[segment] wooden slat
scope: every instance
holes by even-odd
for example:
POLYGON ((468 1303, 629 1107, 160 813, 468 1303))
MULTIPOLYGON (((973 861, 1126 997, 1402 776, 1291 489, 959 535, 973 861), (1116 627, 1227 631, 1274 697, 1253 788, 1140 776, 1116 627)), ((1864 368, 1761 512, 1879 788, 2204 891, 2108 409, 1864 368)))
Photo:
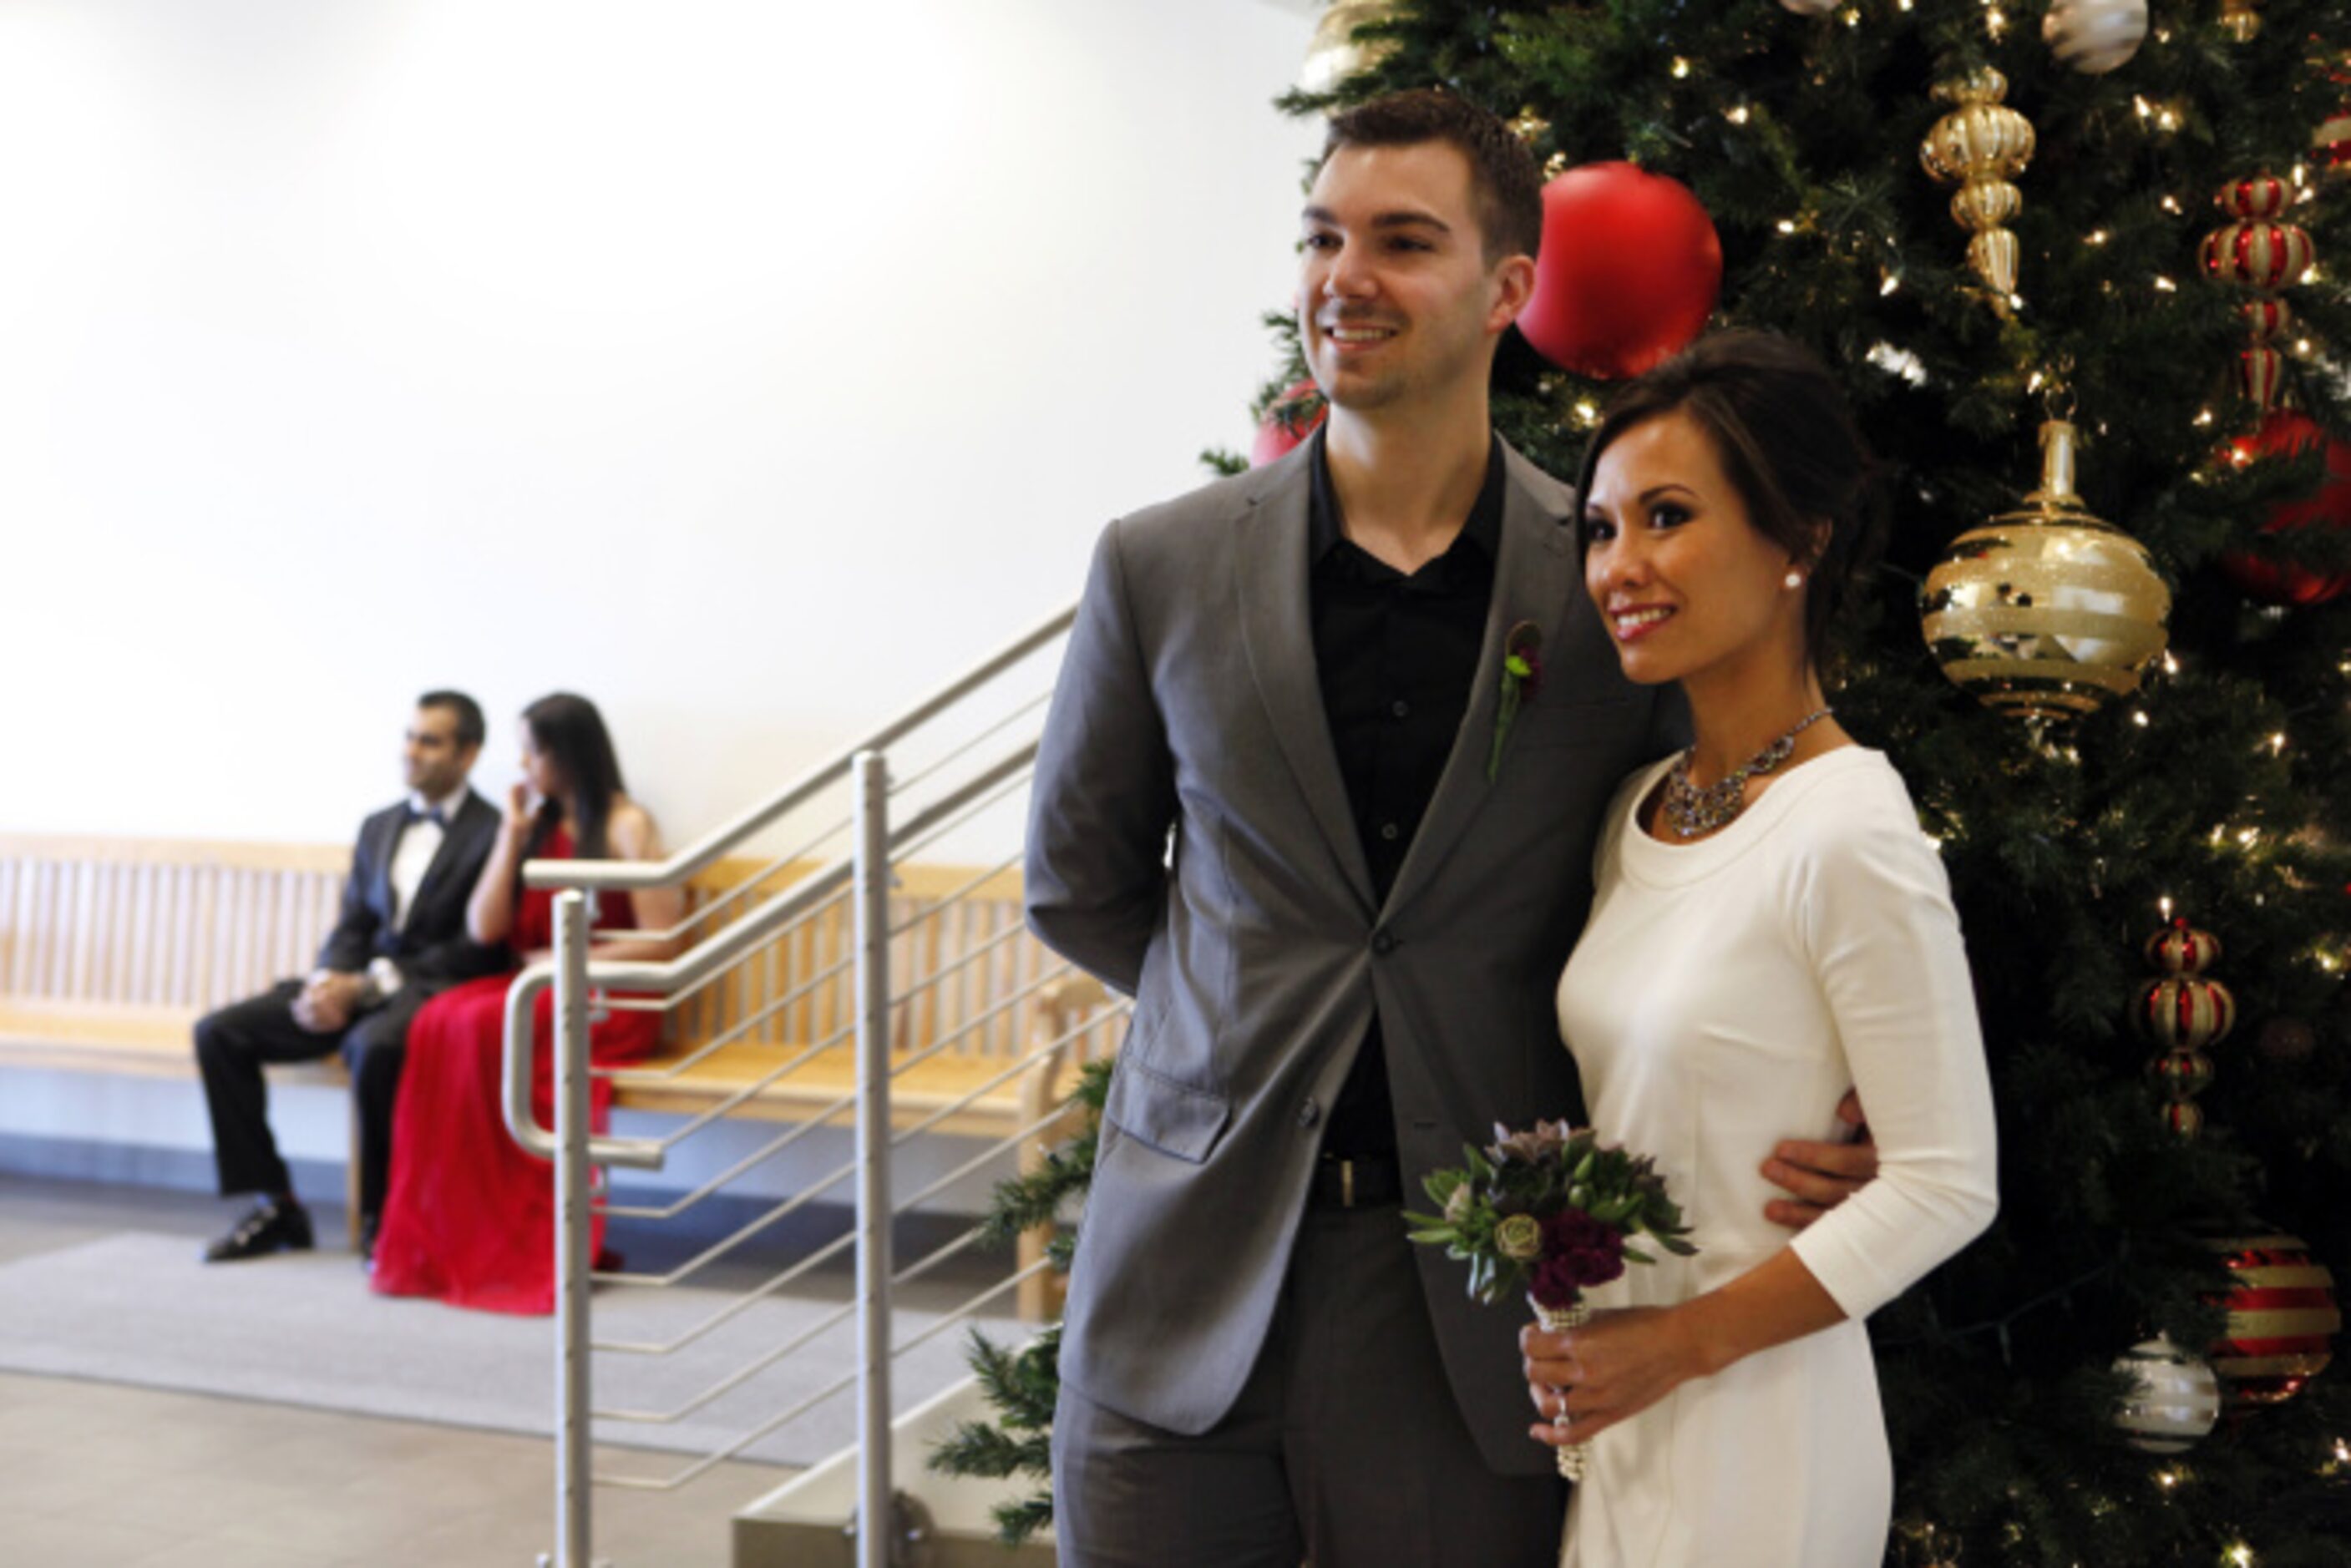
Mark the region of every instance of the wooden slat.
MULTIPOLYGON (((342 847, 16 835, 0 836, 0 1065, 47 1065, 186 1078, 193 1071, 189 1033, 200 1013, 306 970, 337 913, 350 852, 342 847)), ((992 874, 963 907, 917 920, 941 897, 965 889, 975 872, 954 867, 903 867, 891 903, 893 923, 915 921, 892 943, 894 985, 893 1043, 901 1052, 925 1049, 1039 971, 1042 950, 1025 935, 943 982, 910 992, 911 976, 933 971, 1021 922, 1018 874, 992 874)), ((674 1058, 794 989, 854 950, 852 902, 839 893, 727 977, 675 1011, 667 1049, 674 1058)), ((633 1108, 701 1110, 754 1073, 848 1025, 854 1017, 854 978, 847 972, 816 985, 744 1041, 674 1081, 636 1071, 623 1078, 619 1103, 633 1108)), ((902 1075, 895 1096, 902 1126, 962 1096, 1025 1044, 1031 1008, 1026 1003, 902 1075)), ((838 1096, 851 1080, 853 1048, 842 1041, 794 1082, 760 1095, 751 1115, 789 1120, 838 1096)), ((773 896, 815 868, 742 857, 719 863, 695 884, 702 899, 756 878, 758 897, 773 896)), ((1019 1085, 1013 1081, 950 1119, 949 1130, 1002 1134, 1017 1113, 1019 1085)), ((737 919, 747 904, 699 928, 706 935, 737 919)))
POLYGON ((349 867, 350 846, 316 845, 0 833, 0 857, 63 862, 147 862, 175 865, 237 867, 266 870, 326 870, 340 874, 349 867))
POLYGON ((23 944, 24 928, 16 909, 21 861, 15 857, 0 853, 0 987, 13 987, 16 961, 23 944))
POLYGON ((164 867, 164 886, 158 902, 164 929, 167 932, 168 965, 161 999, 172 1004, 193 1007, 195 994, 195 951, 196 931, 193 871, 184 866, 164 867))

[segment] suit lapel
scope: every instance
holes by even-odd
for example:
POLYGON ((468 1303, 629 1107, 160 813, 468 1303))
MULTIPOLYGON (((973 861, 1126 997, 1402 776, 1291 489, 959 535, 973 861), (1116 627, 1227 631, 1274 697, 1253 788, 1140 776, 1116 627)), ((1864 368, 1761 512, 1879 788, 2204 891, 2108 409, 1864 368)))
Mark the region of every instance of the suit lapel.
MULTIPOLYGON (((1505 443, 1506 487, 1495 590, 1468 703, 1448 759, 1391 890, 1383 914, 1402 907, 1437 868, 1490 792, 1488 772, 1499 700, 1504 641, 1512 628, 1524 621, 1539 628, 1539 658, 1551 659, 1573 596, 1581 591, 1572 532, 1562 525, 1572 499, 1568 490, 1532 467, 1505 443)), ((1515 727, 1501 756, 1501 769, 1508 770, 1515 727)))
POLYGON ((404 807, 395 807, 381 815, 368 876, 367 901, 388 928, 395 929, 401 913, 395 907, 395 895, 391 879, 392 867, 405 824, 404 807))
POLYGON ((480 797, 468 789, 460 806, 445 825, 440 843, 417 886, 411 910, 401 912, 403 927, 413 920, 416 909, 423 908, 449 867, 460 864, 476 835, 480 813, 489 809, 480 797))
POLYGON ((1313 462, 1319 460, 1320 432, 1289 459, 1266 471, 1266 483, 1249 496, 1249 509, 1239 518, 1236 561, 1242 635, 1251 670, 1282 753, 1334 857, 1367 913, 1374 907, 1372 880, 1333 748, 1320 688, 1314 648, 1308 573, 1309 506, 1313 462))

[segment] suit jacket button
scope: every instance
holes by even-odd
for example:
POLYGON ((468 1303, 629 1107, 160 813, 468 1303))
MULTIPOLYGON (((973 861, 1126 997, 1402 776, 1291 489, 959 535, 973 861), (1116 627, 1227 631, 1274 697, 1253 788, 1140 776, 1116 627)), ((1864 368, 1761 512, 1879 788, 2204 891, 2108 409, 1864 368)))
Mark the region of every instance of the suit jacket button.
POLYGON ((1372 950, 1376 956, 1386 956, 1394 951, 1399 944, 1398 939, 1387 929, 1382 928, 1374 932, 1372 940, 1372 950))
POLYGON ((1310 1098, 1301 1103, 1297 1114, 1297 1123, 1302 1128, 1311 1129, 1320 1121, 1321 1108, 1315 1100, 1310 1098))

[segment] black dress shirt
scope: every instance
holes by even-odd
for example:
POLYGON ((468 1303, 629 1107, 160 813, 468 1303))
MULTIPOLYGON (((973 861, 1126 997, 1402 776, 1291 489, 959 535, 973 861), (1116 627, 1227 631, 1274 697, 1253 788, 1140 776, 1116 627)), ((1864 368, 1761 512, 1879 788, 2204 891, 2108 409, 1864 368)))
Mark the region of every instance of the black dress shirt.
MULTIPOLYGON (((1347 540, 1322 445, 1317 439, 1310 509, 1310 601, 1320 690, 1335 753, 1377 896, 1385 900, 1456 742, 1488 628, 1501 531, 1503 463, 1499 441, 1491 445, 1485 481, 1466 523, 1448 551, 1406 576, 1347 540)), ((1381 1026, 1377 1012, 1327 1123, 1322 1150, 1330 1158, 1394 1155, 1396 1145, 1381 1026)))

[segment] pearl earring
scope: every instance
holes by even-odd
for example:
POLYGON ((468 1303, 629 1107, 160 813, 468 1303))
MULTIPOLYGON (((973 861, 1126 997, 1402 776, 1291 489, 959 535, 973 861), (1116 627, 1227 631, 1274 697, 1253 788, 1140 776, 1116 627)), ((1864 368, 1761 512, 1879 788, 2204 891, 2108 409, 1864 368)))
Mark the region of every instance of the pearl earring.
POLYGON ((1803 576, 1800 571, 1791 570, 1783 580, 1785 588, 1792 590, 1801 587, 1803 582, 1803 576))

